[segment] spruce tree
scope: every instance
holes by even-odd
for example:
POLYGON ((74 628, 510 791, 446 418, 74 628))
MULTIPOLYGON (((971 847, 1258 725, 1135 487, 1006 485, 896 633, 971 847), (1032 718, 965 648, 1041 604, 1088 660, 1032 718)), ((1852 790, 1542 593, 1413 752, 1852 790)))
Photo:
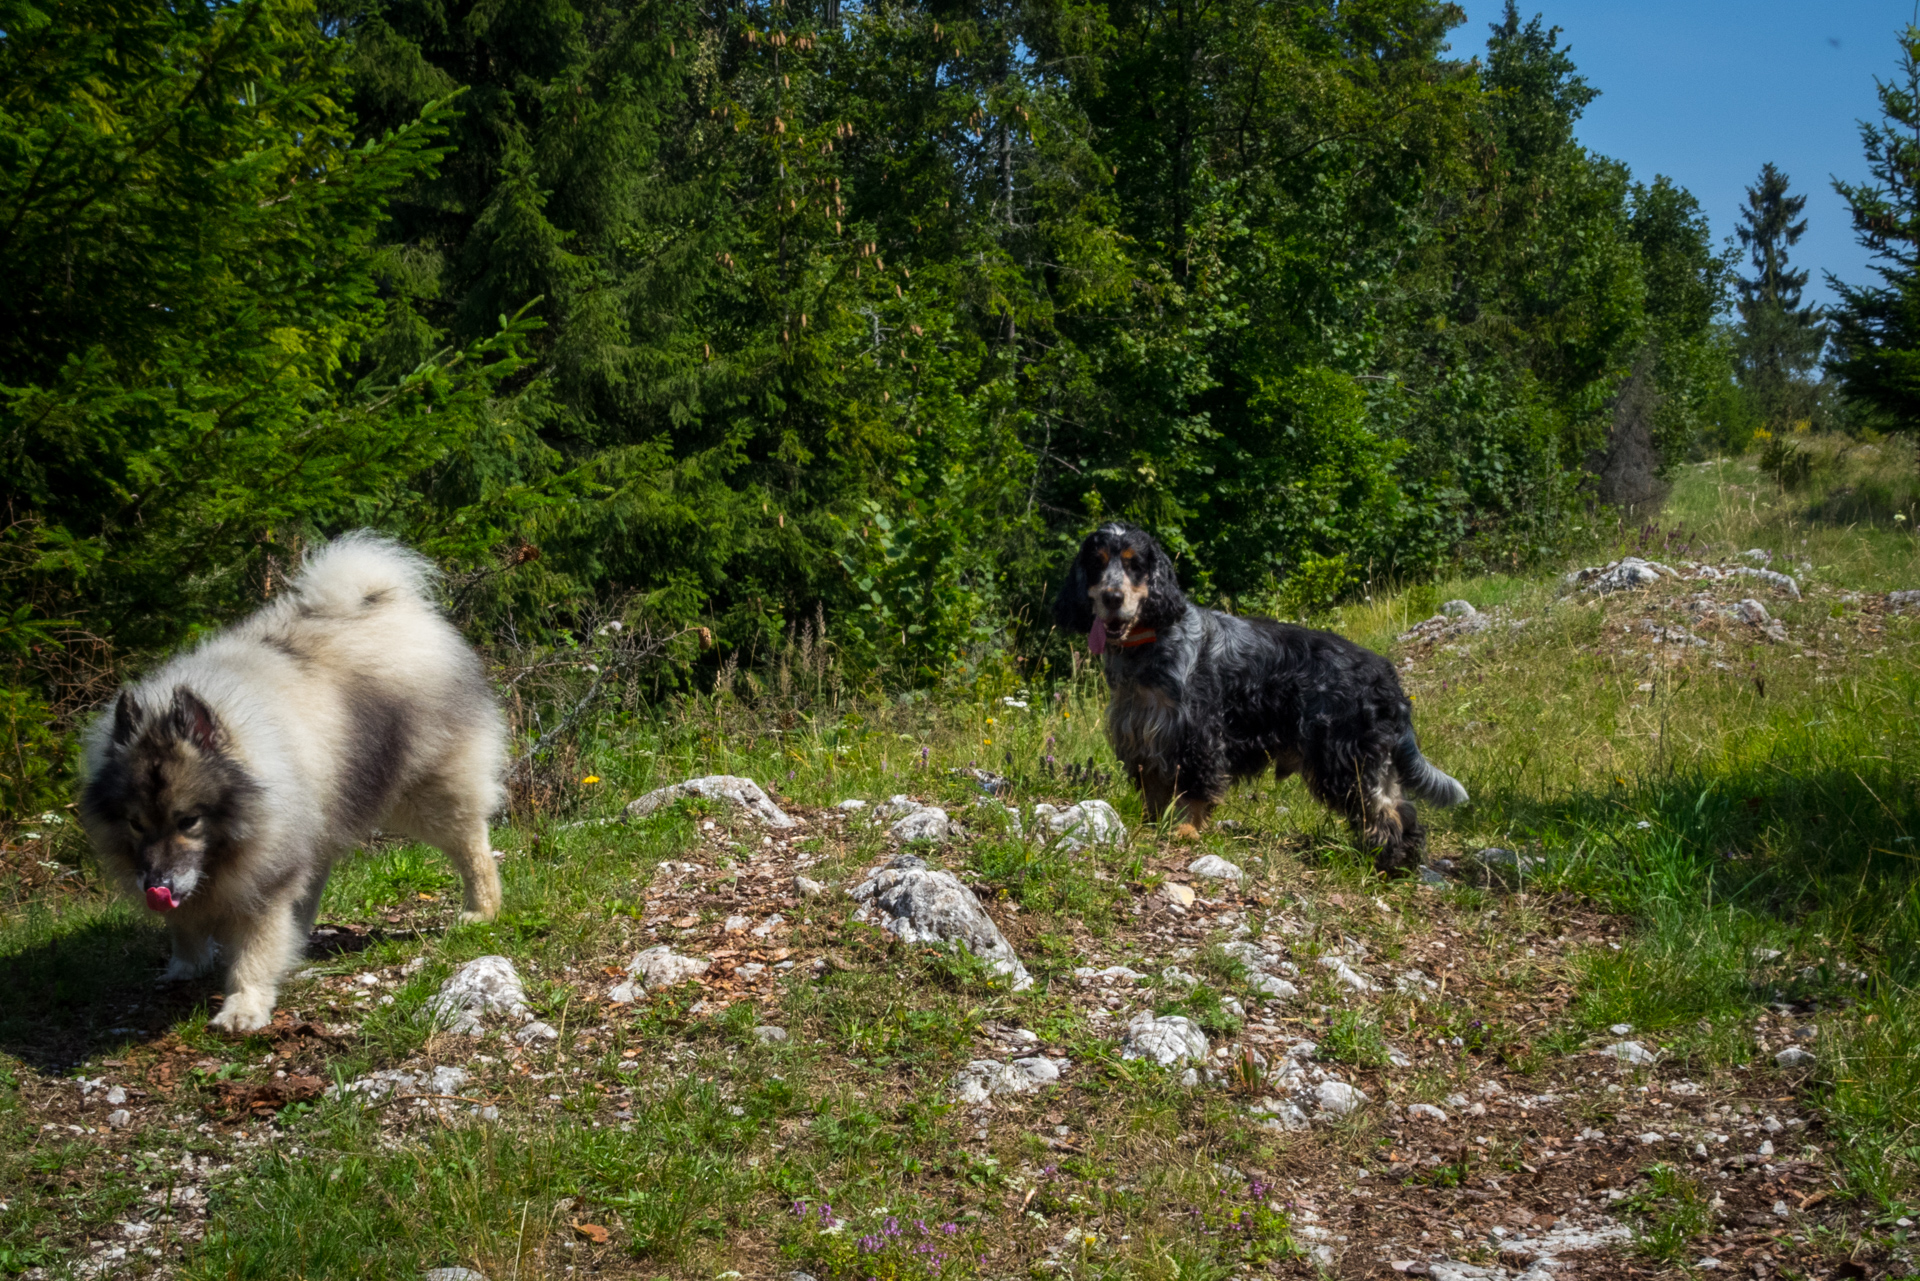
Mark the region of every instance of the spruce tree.
POLYGON ((1810 419, 1818 391, 1809 378, 1826 343, 1826 330, 1819 308, 1802 305, 1802 294, 1810 274, 1792 269, 1788 252, 1806 232, 1805 195, 1789 195, 1790 179, 1770 162, 1763 165, 1757 183, 1749 188, 1736 235, 1749 253, 1753 277, 1736 276, 1737 306, 1742 319, 1737 374, 1763 426, 1775 433, 1810 419))
POLYGON ((1836 180, 1833 187, 1849 204, 1857 239, 1879 260, 1874 267, 1883 284, 1854 287, 1827 276, 1841 301, 1834 313, 1835 356, 1828 364, 1849 400, 1876 413, 1888 428, 1911 430, 1920 420, 1920 223, 1920 29, 1909 26, 1901 38, 1901 70, 1898 80, 1877 84, 1882 120, 1859 125, 1872 181, 1854 185, 1836 180))

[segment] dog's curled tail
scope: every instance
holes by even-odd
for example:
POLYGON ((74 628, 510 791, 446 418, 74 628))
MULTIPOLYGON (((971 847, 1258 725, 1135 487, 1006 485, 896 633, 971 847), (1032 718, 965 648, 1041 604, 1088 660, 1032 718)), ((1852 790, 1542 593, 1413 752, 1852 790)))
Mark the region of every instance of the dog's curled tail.
POLYGON ((1402 736, 1392 753, 1393 763, 1403 786, 1415 796, 1437 806, 1446 807, 1465 803, 1470 797, 1464 786, 1429 762, 1420 751, 1413 731, 1409 730, 1402 736))
POLYGON ((359 615, 394 603, 433 609, 431 587, 435 569, 425 558, 390 539, 365 530, 347 533, 310 553, 291 586, 304 609, 321 616, 340 617, 359 615))

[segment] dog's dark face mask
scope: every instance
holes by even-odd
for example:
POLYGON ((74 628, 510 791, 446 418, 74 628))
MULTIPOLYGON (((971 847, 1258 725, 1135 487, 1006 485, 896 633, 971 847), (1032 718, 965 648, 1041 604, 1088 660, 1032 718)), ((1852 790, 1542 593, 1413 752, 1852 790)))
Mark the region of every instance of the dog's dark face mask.
POLYGON ((116 707, 108 757, 81 799, 92 830, 113 843, 135 872, 150 907, 163 912, 181 906, 206 887, 209 877, 236 841, 244 801, 254 789, 243 768, 227 753, 224 735, 210 708, 191 691, 180 687, 166 710, 149 713, 124 691, 116 707))
POLYGON ((1097 622, 1103 631, 1123 635, 1138 629, 1163 627, 1176 620, 1189 604, 1179 588, 1170 557, 1145 530, 1112 523, 1101 527, 1086 538, 1070 569, 1055 607, 1056 624, 1079 633, 1091 632, 1097 622))

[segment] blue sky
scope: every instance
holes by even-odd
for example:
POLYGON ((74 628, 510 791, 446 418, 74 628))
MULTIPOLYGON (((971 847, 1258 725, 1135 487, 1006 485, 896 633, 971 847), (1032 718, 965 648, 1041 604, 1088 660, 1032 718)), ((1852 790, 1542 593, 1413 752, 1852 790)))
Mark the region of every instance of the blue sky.
MULTIPOLYGON (((1807 195, 1808 232, 1795 249, 1795 265, 1813 270, 1808 299, 1830 301, 1821 272, 1830 271, 1852 283, 1868 282, 1867 256, 1853 241, 1845 205, 1831 189, 1830 176, 1856 181, 1867 177, 1855 122, 1877 116, 1873 79, 1896 73, 1896 33, 1915 18, 1916 0, 1797 0, 1536 0, 1519 5, 1523 20, 1537 11, 1558 27, 1583 75, 1603 94, 1589 108, 1577 131, 1585 146, 1627 163, 1639 180, 1665 173, 1693 193, 1711 219, 1717 242, 1732 234, 1744 193, 1769 159, 1790 175, 1794 190, 1807 195)), ((1484 51, 1487 25, 1502 16, 1504 0, 1460 0, 1469 20, 1452 33, 1458 56, 1484 51)))

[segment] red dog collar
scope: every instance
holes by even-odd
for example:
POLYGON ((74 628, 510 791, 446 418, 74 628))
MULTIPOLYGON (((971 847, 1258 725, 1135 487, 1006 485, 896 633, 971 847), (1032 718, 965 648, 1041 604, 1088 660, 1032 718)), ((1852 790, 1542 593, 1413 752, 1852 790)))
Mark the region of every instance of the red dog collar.
POLYGON ((1115 641, 1114 644, 1121 648, 1129 649, 1155 642, 1158 638, 1155 629, 1140 629, 1132 632, 1124 639, 1115 641))

